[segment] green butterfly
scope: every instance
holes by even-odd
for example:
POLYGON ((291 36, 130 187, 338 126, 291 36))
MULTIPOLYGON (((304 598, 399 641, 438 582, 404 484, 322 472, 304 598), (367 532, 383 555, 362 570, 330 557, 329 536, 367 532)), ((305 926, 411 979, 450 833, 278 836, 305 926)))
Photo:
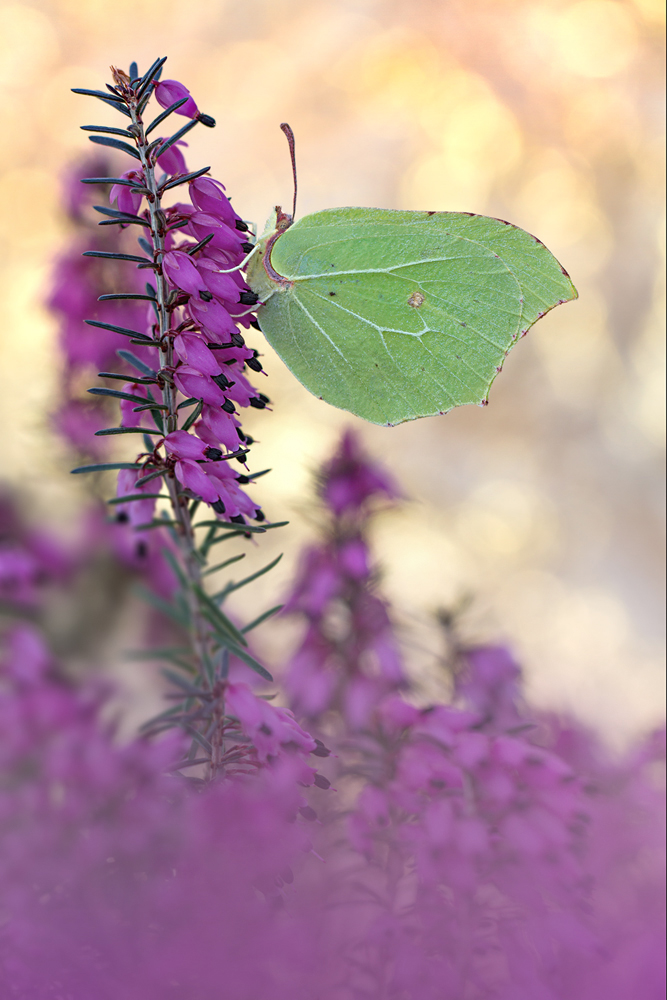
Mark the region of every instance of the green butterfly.
POLYGON ((447 412, 457 405, 486 403, 490 387, 512 346, 540 317, 560 303, 577 298, 577 292, 564 269, 541 242, 523 230, 501 220, 467 213, 403 211, 361 208, 328 209, 297 220, 275 208, 246 271, 247 281, 260 300, 257 316, 265 337, 297 379, 317 397, 379 425, 394 425, 410 419, 447 412))

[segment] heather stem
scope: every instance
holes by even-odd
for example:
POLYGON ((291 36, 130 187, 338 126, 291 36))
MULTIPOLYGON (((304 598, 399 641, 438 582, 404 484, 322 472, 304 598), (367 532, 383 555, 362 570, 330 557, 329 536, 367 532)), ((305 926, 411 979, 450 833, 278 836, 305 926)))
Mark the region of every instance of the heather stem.
MULTIPOLYGON (((150 193, 147 197, 154 257, 158 266, 155 271, 159 349, 160 353, 160 373, 168 377, 161 379, 163 403, 167 406, 166 425, 167 434, 178 428, 176 392, 171 376, 173 369, 173 341, 170 335, 170 312, 168 306, 169 289, 161 267, 161 258, 165 251, 164 237, 165 232, 160 193, 155 174, 155 167, 148 149, 142 117, 138 110, 136 94, 128 88, 127 101, 132 120, 136 143, 144 173, 146 187, 150 193)), ((189 585, 186 595, 190 613, 192 646, 198 662, 200 681, 205 688, 211 687, 206 667, 208 660, 208 630, 200 612, 194 586, 201 586, 201 566, 195 544, 193 527, 187 502, 180 494, 180 485, 174 473, 165 477, 175 519, 178 523, 178 538, 189 585)))

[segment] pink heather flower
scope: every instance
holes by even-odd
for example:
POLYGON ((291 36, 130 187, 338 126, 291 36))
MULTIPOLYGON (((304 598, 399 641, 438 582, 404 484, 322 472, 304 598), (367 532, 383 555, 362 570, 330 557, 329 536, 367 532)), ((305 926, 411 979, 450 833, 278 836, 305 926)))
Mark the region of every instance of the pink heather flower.
MULTIPOLYGON (((113 185, 111 189, 109 199, 112 204, 116 201, 117 210, 136 215, 140 207, 143 197, 141 193, 133 192, 130 187, 123 185, 113 185)), ((122 178, 136 182, 137 186, 145 186, 145 178, 142 170, 136 170, 132 169, 120 175, 122 178)))
POLYGON ((356 436, 349 430, 343 437, 336 454, 332 460, 322 468, 320 494, 324 501, 338 518, 348 512, 357 512, 371 497, 383 495, 390 500, 400 496, 398 489, 388 474, 372 463, 363 453, 356 436))
MULTIPOLYGON (((121 523, 130 523, 133 527, 150 522, 153 517, 156 503, 155 499, 143 499, 120 504, 117 508, 119 512, 117 516, 121 523)), ((117 483, 117 497, 134 495, 143 492, 155 493, 154 484, 149 483, 141 487, 136 487, 137 471, 124 469, 119 471, 117 483)))
POLYGON ((192 98, 188 89, 180 82, 173 80, 161 80, 154 84, 154 94, 159 104, 165 109, 185 97, 189 98, 186 103, 177 109, 175 113, 191 118, 196 118, 199 113, 197 106, 192 98))
POLYGON ((167 453, 175 456, 181 459, 192 459, 196 460, 205 458, 206 445, 185 430, 176 430, 167 435, 165 439, 165 445, 167 453))
MULTIPOLYGON (((259 760, 265 762, 271 757, 278 756, 283 746, 293 745, 304 753, 309 754, 316 749, 315 740, 302 730, 288 711, 275 708, 266 701, 260 698, 244 683, 227 684, 225 696, 226 702, 226 711, 238 719, 244 732, 252 741, 257 750, 259 760)), ((314 769, 307 768, 300 775, 300 782, 311 784, 315 773, 314 769)))
POLYGON ((190 228, 199 241, 213 232, 213 238, 210 242, 212 247, 225 251, 238 252, 241 244, 247 241, 246 234, 228 226, 225 222, 209 214, 197 211, 190 216, 190 228))
POLYGON ((201 289, 205 287, 201 276, 191 257, 185 252, 174 250, 165 254, 162 259, 162 266, 165 274, 172 285, 194 295, 201 289))
MULTIPOLYGON (((178 147, 187 147, 188 144, 182 140, 179 140, 162 153, 157 160, 158 166, 168 175, 182 174, 187 173, 187 166, 183 155, 178 147)), ((164 141, 161 136, 159 141, 164 141)))
POLYGON ((232 207, 229 199, 226 194, 224 185, 209 177, 203 176, 191 181, 189 187, 191 201, 199 211, 222 220, 232 229, 236 228, 236 221, 241 219, 232 207))
POLYGON ((205 375, 217 375, 221 373, 220 363, 214 354, 198 335, 184 333, 174 338, 174 348, 180 360, 190 367, 205 375))
POLYGON ((240 292, 243 286, 239 288, 239 279, 235 278, 235 273, 229 274, 222 273, 217 262, 205 257, 197 262, 197 267, 199 274, 200 288, 203 284, 223 305, 239 311, 240 292))
POLYGON ((181 392, 188 398, 192 397, 203 400, 212 406, 222 406, 225 402, 225 395, 216 383, 209 377, 200 373, 196 368, 189 365, 181 365, 175 370, 174 381, 181 392))
POLYGON ((205 403, 202 410, 202 419, 195 424, 196 434, 210 445, 215 447, 219 443, 230 451, 234 451, 238 448, 240 441, 239 431, 240 423, 236 417, 216 407, 205 403))
POLYGON ((207 302, 191 296, 187 307, 192 319, 205 330, 210 339, 218 343, 226 343, 237 331, 236 324, 225 308, 214 299, 207 302))

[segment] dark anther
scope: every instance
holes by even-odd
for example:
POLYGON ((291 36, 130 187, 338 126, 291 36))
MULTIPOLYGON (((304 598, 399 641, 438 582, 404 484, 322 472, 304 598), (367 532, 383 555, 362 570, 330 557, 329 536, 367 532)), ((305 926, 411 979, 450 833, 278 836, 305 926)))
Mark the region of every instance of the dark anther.
POLYGON ((223 502, 219 499, 211 504, 213 510, 217 513, 221 515, 225 513, 225 507, 223 502))
POLYGON ((247 452, 244 451, 237 455, 235 455, 237 461, 241 464, 246 465, 246 458, 247 452))
POLYGON ((241 475, 236 477, 236 481, 240 484, 242 485, 246 485, 250 483, 250 478, 246 475, 241 475))
POLYGON ((245 242, 241 244, 241 249, 245 252, 243 253, 248 253, 254 249, 255 244, 249 243, 250 242, 245 242))
POLYGON ((298 812, 300 813, 303 818, 310 822, 314 822, 317 818, 317 813, 309 806, 304 806, 299 808, 298 812))
POLYGON ((265 404, 268 404, 270 401, 269 397, 262 393, 258 393, 259 397, 265 404))
POLYGON ((254 438, 250 435, 245 435, 245 441, 246 445, 251 446, 254 442, 254 438))
POLYGON ((264 723, 259 727, 259 731, 268 736, 272 735, 272 731, 269 726, 265 723, 264 723))
POLYGON ((245 364, 251 369, 256 372, 261 372, 263 369, 261 364, 257 358, 249 358, 251 359, 246 359, 245 364))
POLYGON ((256 408, 261 409, 265 408, 266 404, 263 400, 257 397, 251 397, 249 402, 252 407, 256 408))
POLYGON ((314 784, 318 787, 322 789, 328 789, 331 784, 329 780, 321 774, 317 773, 314 778, 314 784))
POLYGON ((265 520, 266 519, 265 515, 263 511, 259 509, 257 509, 255 513, 254 519, 259 522, 261 522, 265 520))
POLYGON ((205 452, 206 457, 211 461, 216 462, 222 460, 223 453, 220 449, 213 447, 208 447, 205 452))
POLYGON ((230 522, 236 523, 239 524, 246 524, 245 520, 243 516, 243 515, 238 514, 240 515, 235 515, 230 517, 230 522))
POLYGON ((235 226, 237 230, 243 232, 247 232, 249 229, 248 225, 242 220, 236 218, 235 222, 235 226))
POLYGON ((241 291, 239 300, 242 305, 255 305, 258 301, 259 298, 257 294, 251 291, 241 291))
POLYGON ((222 362, 225 365, 230 366, 236 363, 236 359, 232 357, 232 358, 227 359, 222 362))
POLYGON ((129 517, 127 513, 121 510, 117 515, 115 519, 117 523, 126 523, 129 521, 129 517))
POLYGON ((215 119, 209 115, 202 113, 198 113, 197 120, 203 125, 210 128, 215 127, 216 123, 215 119))
POLYGON ((136 557, 144 559, 147 555, 148 551, 146 543, 143 541, 139 541, 136 546, 136 557))
POLYGON ((220 373, 221 374, 211 376, 212 380, 216 383, 221 390, 223 390, 229 387, 233 384, 228 380, 224 374, 220 373))
POLYGON ((245 346, 245 341, 243 336, 240 332, 236 332, 231 335, 231 341, 233 345, 237 347, 241 347, 245 346))
POLYGON ((226 398, 224 402, 221 406, 222 410, 228 413, 232 414, 236 412, 233 402, 226 398))
POLYGON ((207 290, 199 289, 199 295, 202 300, 208 302, 213 299, 213 295, 207 290))
POLYGON ((316 748, 312 751, 311 750, 312 755, 319 757, 327 757, 332 753, 319 739, 315 739, 316 744, 316 748))
POLYGON ((250 321, 250 325, 257 330, 261 332, 261 327, 257 319, 253 317, 250 321))

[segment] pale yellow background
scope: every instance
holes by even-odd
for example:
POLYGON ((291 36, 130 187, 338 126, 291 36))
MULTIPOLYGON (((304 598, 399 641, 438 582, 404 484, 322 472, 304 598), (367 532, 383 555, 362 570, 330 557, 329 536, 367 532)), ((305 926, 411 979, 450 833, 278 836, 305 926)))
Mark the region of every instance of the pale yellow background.
MULTIPOLYGON (((581 298, 550 315, 515 349, 492 390, 488 409, 471 408, 390 430, 365 426, 310 398, 272 355, 266 358, 274 414, 252 413, 249 422, 260 441, 254 465, 275 470, 255 491, 274 519, 291 518, 290 528, 268 537, 256 559, 266 559, 284 547, 292 553, 247 596, 262 607, 278 601, 293 568, 293 553, 317 522, 310 500, 310 470, 329 450, 342 426, 355 425, 372 451, 395 471, 410 502, 377 523, 375 539, 413 672, 430 669, 439 641, 432 610, 469 592, 475 599, 463 623, 468 636, 508 638, 524 661, 530 695, 541 703, 574 709, 620 740, 662 716, 662 620, 661 461, 663 437, 662 0, 230 0, 38 0, 0 5, 0 228, 2 243, 2 470, 61 531, 73 530, 85 487, 65 474, 72 460, 45 428, 58 377, 53 322, 42 309, 50 259, 68 237, 59 206, 58 172, 89 144, 77 125, 111 121, 112 111, 70 92, 70 86, 102 87, 111 62, 126 67, 135 58, 143 70, 158 55, 169 54, 166 76, 182 79, 219 127, 191 132, 190 169, 210 163, 243 214, 262 225, 272 205, 291 202, 290 167, 279 123, 287 119, 297 133, 301 214, 332 205, 465 210, 502 216, 538 235, 572 274, 581 298)), ((275 665, 291 639, 285 626, 266 631, 260 645, 275 665)))

